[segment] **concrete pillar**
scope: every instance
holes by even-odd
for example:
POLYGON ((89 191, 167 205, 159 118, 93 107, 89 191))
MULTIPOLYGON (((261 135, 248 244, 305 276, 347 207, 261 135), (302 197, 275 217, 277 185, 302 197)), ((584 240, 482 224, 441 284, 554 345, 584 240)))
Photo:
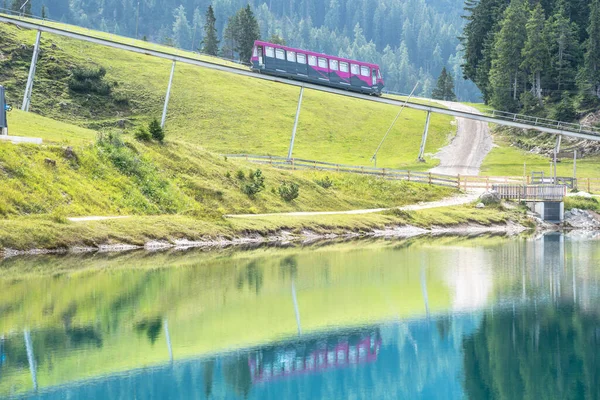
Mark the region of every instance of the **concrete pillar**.
POLYGON ((167 90, 165 100, 161 122, 161 127, 164 128, 166 120, 168 106, 170 95, 174 73, 176 61, 174 60, 172 63, 172 67, 171 71, 167 90))
POLYGON ((554 178, 553 183, 557 185, 557 155, 560 151, 560 150, 562 135, 558 135, 557 138, 553 154, 553 172, 554 178))
POLYGON ((288 160, 292 159, 293 150, 297 129, 301 107, 303 97, 303 93, 304 87, 301 87, 295 119, 294 125, 288 153, 288 160))
POLYGON ((36 366, 34 355, 32 342, 29 330, 24 330, 24 337, 26 348, 27 356, 30 372, 32 379, 33 386, 34 392, 38 390, 36 366))
POLYGON ((34 76, 36 71, 36 66, 39 55, 40 47, 41 31, 38 30, 31 63, 27 82, 26 86, 23 100, 21 110, 27 112, 29 111, 31 92, 32 92, 34 76))
POLYGON ((422 140, 420 148, 420 150, 418 158, 419 161, 424 161, 423 157, 425 149, 428 132, 430 122, 431 112, 427 111, 426 121, 424 131, 422 136, 422 140))

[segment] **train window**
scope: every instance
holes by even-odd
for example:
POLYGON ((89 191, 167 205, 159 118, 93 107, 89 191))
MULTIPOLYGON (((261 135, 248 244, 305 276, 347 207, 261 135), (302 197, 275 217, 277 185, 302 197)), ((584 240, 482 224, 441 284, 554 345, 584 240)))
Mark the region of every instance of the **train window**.
POLYGON ((253 49, 253 57, 257 57, 258 55, 257 47, 255 46, 253 49))
POLYGON ((334 71, 337 71, 338 69, 338 61, 336 60, 330 60, 330 69, 334 71))
POLYGON ((306 64, 306 56, 305 54, 297 53, 297 62, 301 64, 306 64))
POLYGON ((296 53, 292 51, 288 51, 287 54, 287 61, 292 62, 296 62, 296 53))
POLYGON ((351 64, 351 73, 354 75, 358 75, 359 73, 359 66, 356 64, 351 64))
POLYGON ((360 71, 361 69, 361 75, 367 77, 370 75, 369 72, 369 68, 364 66, 361 66, 360 71))
POLYGON ((265 48, 265 52, 267 57, 271 57, 271 58, 275 57, 274 50, 274 48, 269 46, 266 46, 265 48))
POLYGON ((382 76, 380 71, 378 68, 377 73, 377 75, 378 79, 382 79, 382 76))
POLYGON ((281 60, 285 60, 285 51, 282 49, 275 49, 276 58, 281 60))
POLYGON ((347 73, 349 72, 349 66, 347 62, 340 62, 339 67, 340 65, 340 71, 347 73))
POLYGON ((320 57, 318 59, 318 66, 321 68, 328 68, 327 63, 327 59, 320 57))
POLYGON ((309 55, 308 60, 308 64, 311 66, 316 66, 317 64, 317 57, 315 56, 309 55))

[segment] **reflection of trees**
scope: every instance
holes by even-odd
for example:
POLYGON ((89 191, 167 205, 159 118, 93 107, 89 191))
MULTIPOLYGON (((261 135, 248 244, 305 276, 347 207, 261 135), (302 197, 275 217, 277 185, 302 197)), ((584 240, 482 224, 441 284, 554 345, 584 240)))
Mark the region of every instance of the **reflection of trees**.
POLYGON ((223 363, 223 373, 225 381, 229 388, 233 390, 237 394, 243 398, 247 398, 251 388, 251 377, 247 355, 237 354, 232 356, 223 363))
POLYGON ((146 334, 152 345, 155 343, 160 334, 162 326, 162 319, 159 317, 152 319, 147 319, 137 323, 135 328, 138 333, 146 332, 146 334))
POLYGON ((215 363, 214 359, 210 359, 204 363, 203 374, 204 392, 206 399, 209 399, 212 393, 213 385, 214 373, 214 369, 215 363))
POLYGON ((549 307, 537 310, 529 309, 521 311, 496 314, 487 313, 484 317, 480 329, 473 335, 463 341, 465 379, 463 388, 470 399, 600 399, 600 357, 597 351, 600 340, 600 319, 595 316, 585 315, 581 310, 569 306, 549 307))
POLYGON ((293 278, 297 277, 298 263, 296 256, 291 255, 284 258, 280 261, 280 269, 281 275, 284 279, 288 277, 293 278))
POLYGON ((237 274, 237 287, 241 290, 247 284, 249 288, 253 288, 258 295, 263 284, 263 272, 261 268, 256 261, 252 261, 245 266, 244 270, 237 274))

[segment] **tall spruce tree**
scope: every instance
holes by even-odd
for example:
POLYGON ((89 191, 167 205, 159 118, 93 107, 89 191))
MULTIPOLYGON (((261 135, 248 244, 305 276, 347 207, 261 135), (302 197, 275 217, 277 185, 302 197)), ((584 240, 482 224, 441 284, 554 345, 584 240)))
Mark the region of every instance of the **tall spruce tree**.
POLYGON ((229 17, 227 24, 223 33, 223 45, 221 51, 224 56, 229 58, 234 59, 237 47, 237 42, 239 26, 239 16, 240 15, 236 14, 229 17))
POLYGON ((523 60, 520 66, 527 71, 531 77, 531 92, 537 98, 540 105, 542 105, 542 73, 547 66, 548 60, 548 56, 547 41, 545 37, 545 18, 542 6, 538 3, 531 12, 529 19, 526 25, 526 30, 527 36, 522 53, 523 60))
POLYGON ((216 20, 212 6, 213 5, 209 5, 206 14, 206 21, 204 27, 204 37, 202 51, 207 54, 215 56, 218 54, 218 49, 219 41, 217 37, 216 20))
POLYGON ((241 61, 248 64, 252 55, 252 51, 254 44, 254 42, 260 38, 260 28, 252 10, 249 4, 246 7, 241 9, 238 13, 238 28, 236 31, 236 39, 237 45, 236 50, 239 55, 241 61))
POLYGON ((456 101, 456 96, 454 92, 454 81, 452 75, 448 73, 445 66, 444 66, 437 81, 436 87, 432 90, 432 97, 435 99, 449 101, 456 101))
POLYGON ((494 36, 500 28, 500 23, 503 17, 503 13, 507 5, 507 0, 466 0, 465 5, 465 10, 467 14, 464 18, 467 20, 461 39, 464 49, 464 57, 463 72, 465 79, 469 79, 475 83, 482 93, 484 101, 487 103, 490 99, 491 93, 489 86, 489 78, 493 53, 494 36))
POLYGON ((589 23, 587 31, 588 37, 584 45, 585 50, 583 67, 580 74, 580 80, 582 103, 583 108, 595 104, 600 100, 600 0, 592 0, 590 7, 589 23))
POLYGON ((521 64, 523 60, 522 53, 527 35, 526 28, 528 11, 526 0, 512 0, 510 4, 505 11, 500 30, 495 36, 494 49, 495 53, 492 59, 490 74, 491 103, 495 108, 510 111, 516 111, 518 107, 518 95, 522 77, 521 64))
POLYGON ((577 67, 580 62, 581 56, 581 50, 578 39, 578 28, 576 23, 570 21, 567 13, 567 9, 565 0, 558 0, 554 13, 548 21, 546 26, 547 28, 546 38, 548 41, 547 47, 550 55, 550 71, 549 78, 552 83, 552 88, 556 90, 557 96, 553 96, 558 99, 561 91, 574 89, 577 67))

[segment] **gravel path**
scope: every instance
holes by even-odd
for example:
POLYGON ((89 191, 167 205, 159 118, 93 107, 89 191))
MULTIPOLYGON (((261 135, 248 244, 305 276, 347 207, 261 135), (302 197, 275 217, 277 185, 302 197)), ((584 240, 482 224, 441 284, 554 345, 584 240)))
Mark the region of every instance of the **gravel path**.
MULTIPOLYGON (((492 148, 493 144, 487 123, 477 121, 464 118, 456 118, 457 124, 457 134, 449 145, 440 150, 435 157, 440 159, 440 165, 430 170, 430 172, 453 175, 478 175, 482 163, 485 157, 492 148)), ((460 103, 441 101, 435 101, 453 110, 481 114, 478 110, 474 108, 460 103)))
POLYGON ((129 216, 88 216, 86 217, 71 217, 67 218, 69 221, 74 222, 97 221, 108 220, 114 219, 118 219, 129 218, 129 216))
POLYGON ((334 215, 356 215, 374 213, 395 209, 407 211, 412 211, 432 208, 463 205, 471 203, 479 197, 479 193, 470 193, 468 194, 460 195, 443 199, 439 201, 421 203, 400 207, 369 209, 363 209, 344 211, 307 212, 291 212, 279 213, 257 214, 235 214, 225 215, 226 218, 256 218, 274 216, 311 216, 334 215))

